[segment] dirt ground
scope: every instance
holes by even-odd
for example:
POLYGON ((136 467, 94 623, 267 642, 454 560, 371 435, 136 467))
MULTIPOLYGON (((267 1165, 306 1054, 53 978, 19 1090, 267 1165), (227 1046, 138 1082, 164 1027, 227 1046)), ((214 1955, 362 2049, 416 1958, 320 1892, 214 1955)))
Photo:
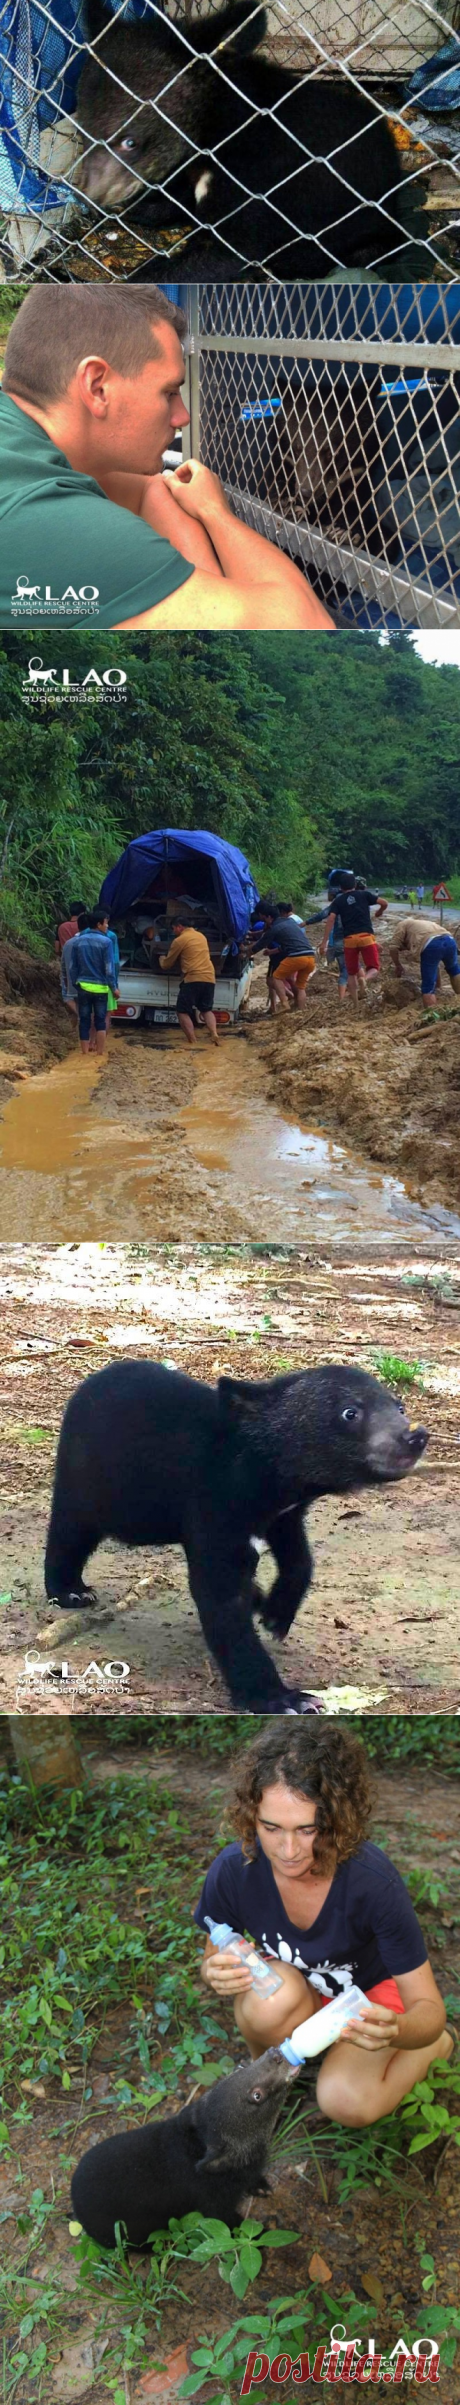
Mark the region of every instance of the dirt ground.
POLYGON ((245 1017, 214 1052, 203 1030, 191 1056, 177 1030, 112 1030, 104 1064, 78 1057, 74 1024, 60 1005, 57 965, 35 964, 10 945, 0 954, 0 1112, 0 1212, 4 1238, 35 1242, 45 1224, 50 1241, 117 1235, 175 1242, 226 1237, 242 1241, 256 1228, 261 1237, 293 1241, 353 1238, 356 1247, 405 1235, 409 1246, 434 1227, 447 1236, 460 1235, 460 1177, 455 1136, 460 1084, 460 1015, 446 987, 445 1017, 428 1020, 411 985, 397 985, 384 970, 383 999, 361 1004, 358 1014, 340 1005, 336 974, 320 967, 309 992, 305 1017, 266 1019, 265 966, 258 968, 245 1017))
MULTIPOLYGON (((113 1689, 103 1665, 122 1659, 130 1668, 122 1687, 123 1710, 220 1712, 229 1701, 205 1650, 181 1552, 103 1546, 93 1562, 99 1604, 87 1615, 52 1613, 43 1596, 43 1557, 57 1433, 65 1403, 81 1378, 118 1354, 158 1357, 212 1381, 222 1372, 257 1378, 328 1359, 349 1360, 375 1371, 377 1352, 421 1365, 405 1405, 412 1421, 428 1425, 430 1444, 415 1473, 403 1483, 318 1502, 311 1515, 315 1570, 312 1590, 285 1645, 274 1650, 287 1679, 322 1694, 325 1709, 452 1710, 459 1704, 458 1611, 460 1548, 460 1257, 436 1251, 388 1260, 320 1256, 286 1248, 79 1245, 3 1247, 0 1256, 2 1386, 0 1524, 0 1708, 8 1710, 120 1710, 120 1689, 113 1689)), ((271 1581, 269 1555, 262 1558, 258 1577, 271 1581)))
MULTIPOLYGON (((351 2289, 362 2303, 369 2297, 369 2330, 380 2346, 392 2347, 404 2318, 416 2327, 421 2301, 420 2249, 435 2258, 437 2302, 442 2306, 458 2303, 459 2198, 457 2150, 439 2143, 411 2162, 397 2191, 366 2182, 340 2207, 337 2200, 338 2176, 328 2156, 322 2158, 328 2201, 321 2196, 316 2170, 299 2133, 293 2155, 271 2154, 272 2197, 262 2208, 266 2225, 298 2231, 299 2239, 283 2258, 271 2257, 247 2296, 242 2312, 264 2311, 275 2295, 303 2289, 312 2253, 318 2253, 331 2274, 331 2297, 351 2289)), ((33 2121, 19 2133, 20 2176, 14 2160, 0 2173, 0 2203, 5 2259, 16 2267, 26 2251, 14 2218, 38 2186, 56 2205, 31 2263, 40 2281, 60 2271, 65 2309, 61 2347, 41 2393, 47 2405, 68 2405, 87 2392, 93 2405, 103 2405, 108 2394, 92 2354, 98 2311, 76 2287, 76 2266, 68 2232, 70 2172, 86 2144, 111 2134, 121 2125, 110 2087, 123 2068, 132 2007, 110 2007, 90 2062, 90 2100, 81 2102, 81 2070, 76 2070, 66 2097, 55 2078, 42 2079, 40 2095, 32 2097, 33 2121)), ((421 1914, 429 1957, 443 1995, 457 1995, 460 1972, 457 1865, 460 1834, 458 1791, 455 1783, 436 1772, 415 1768, 399 1772, 375 1770, 372 1834, 407 1878, 412 1869, 435 1869, 445 1882, 442 1904, 421 1914)), ((188 1825, 187 1851, 196 1863, 196 1884, 186 1882, 193 1908, 206 1863, 221 1841, 218 1825, 230 1786, 230 1769, 182 1753, 131 1752, 123 1758, 96 1734, 82 1737, 87 1770, 96 1785, 121 1773, 166 1784, 179 1801, 188 1825)), ((183 2301, 173 2300, 163 2313, 160 2342, 150 2335, 135 2372, 125 2378, 125 2405, 143 2405, 160 2392, 153 2386, 153 2367, 180 2346, 189 2352, 204 2332, 218 2337, 236 2317, 238 2308, 214 2267, 179 2266, 183 2301)), ((153 1951, 152 2003, 155 1995, 155 1939, 147 1888, 133 1893, 123 1886, 123 1916, 138 1926, 145 1914, 150 1922, 153 1951)), ((240 2058, 242 2041, 234 2034, 231 2008, 218 2007, 225 2047, 240 2058)), ((459 2374, 452 2370, 441 2377, 441 2405, 456 2405, 459 2374)), ((32 2405, 38 2388, 24 2376, 16 2389, 17 2405, 32 2405)), ((178 2109, 191 2092, 186 2073, 177 2091, 178 2109)), ((133 2315, 121 2296, 118 2306, 118 2328, 133 2315)), ((313 2079, 305 2099, 308 2118, 316 2112, 313 2079)), ((199 2392, 203 2399, 215 2391, 215 2383, 199 2392)), ((122 2127, 137 2116, 124 2112, 122 2127)), ((344 2394, 361 2395, 354 2383, 344 2394)), ((320 2125, 320 2115, 313 2119, 314 2136, 320 2125)))
POLYGON ((341 1006, 332 972, 324 982, 317 976, 307 1016, 299 1022, 278 1018, 254 1033, 254 1042, 268 1072, 268 1093, 303 1120, 314 1118, 320 1110, 323 1125, 337 1135, 352 1134, 362 1153, 403 1179, 407 1194, 458 1210, 460 1202, 460 1166, 453 1134, 460 1096, 460 1014, 445 984, 438 1006, 449 1015, 441 1019, 422 1011, 419 993, 406 981, 397 982, 388 967, 383 943, 382 1003, 360 1003, 357 1013, 347 1005, 341 1006))

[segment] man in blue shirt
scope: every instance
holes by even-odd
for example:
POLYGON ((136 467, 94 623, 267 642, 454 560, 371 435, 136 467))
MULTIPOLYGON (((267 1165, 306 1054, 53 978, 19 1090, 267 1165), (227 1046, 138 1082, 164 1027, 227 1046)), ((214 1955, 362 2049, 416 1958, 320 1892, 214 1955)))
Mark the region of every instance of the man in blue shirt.
POLYGON ((65 971, 67 986, 66 1000, 76 999, 78 1012, 81 1053, 86 1054, 90 1051, 91 1024, 94 1019, 96 1053, 103 1054, 105 1047, 108 994, 118 998, 113 945, 114 938, 108 933, 108 915, 100 907, 89 915, 85 927, 73 938, 65 971))

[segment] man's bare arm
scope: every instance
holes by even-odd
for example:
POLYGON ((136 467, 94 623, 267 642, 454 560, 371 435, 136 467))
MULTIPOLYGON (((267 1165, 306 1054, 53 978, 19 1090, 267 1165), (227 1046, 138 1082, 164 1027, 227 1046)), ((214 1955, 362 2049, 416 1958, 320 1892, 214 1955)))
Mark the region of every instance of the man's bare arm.
POLYGON ((287 556, 273 547, 267 540, 239 521, 233 514, 218 478, 200 463, 191 459, 171 474, 166 474, 165 481, 184 513, 201 519, 211 539, 225 577, 246 589, 255 584, 258 588, 273 578, 275 557, 279 589, 294 595, 300 586, 305 614, 297 623, 320 628, 331 628, 332 622, 322 603, 317 599, 307 581, 287 556))
POLYGON ((285 554, 233 518, 217 478, 198 463, 189 462, 172 476, 164 479, 185 516, 201 522, 211 540, 223 573, 223 581, 197 569, 190 581, 151 610, 116 624, 122 630, 130 627, 212 631, 220 629, 274 630, 332 630, 332 621, 305 578, 285 554))
POLYGON ((193 565, 220 579, 223 573, 211 540, 200 520, 187 517, 176 501, 163 475, 147 476, 121 471, 106 472, 99 480, 109 499, 134 514, 166 540, 193 565))

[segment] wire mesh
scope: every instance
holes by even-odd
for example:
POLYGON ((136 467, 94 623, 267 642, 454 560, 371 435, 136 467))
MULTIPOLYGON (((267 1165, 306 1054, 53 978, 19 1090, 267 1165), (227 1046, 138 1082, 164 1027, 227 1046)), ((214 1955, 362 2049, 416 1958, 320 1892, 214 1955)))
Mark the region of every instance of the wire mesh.
POLYGON ((199 287, 189 294, 190 345, 189 376, 190 425, 184 446, 218 474, 238 516, 264 534, 301 565, 339 623, 367 626, 454 626, 460 624, 460 297, 428 288, 342 286, 327 285, 286 289, 199 287))
POLYGON ((3 209, 5 275, 166 277, 172 268, 182 278, 307 280, 353 269, 365 275, 452 280, 460 271, 460 36, 455 27, 456 0, 441 9, 428 0, 303 0, 233 1, 224 11, 205 0, 168 0, 167 12, 150 0, 44 0, 0 0, 0 32, 3 96, 0 124, 0 205, 3 209))

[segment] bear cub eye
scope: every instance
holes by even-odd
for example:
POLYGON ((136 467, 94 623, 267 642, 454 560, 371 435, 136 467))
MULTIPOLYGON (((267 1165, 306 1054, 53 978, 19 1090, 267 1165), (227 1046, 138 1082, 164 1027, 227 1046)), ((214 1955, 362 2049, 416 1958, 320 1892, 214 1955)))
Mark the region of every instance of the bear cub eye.
POLYGON ((361 1415, 359 1407, 350 1405, 344 1409, 341 1415, 342 1419, 347 1422, 354 1420, 361 1415))
POLYGON ((262 2092, 258 2087, 251 2092, 251 2100, 256 2103, 262 2100, 262 2092))

